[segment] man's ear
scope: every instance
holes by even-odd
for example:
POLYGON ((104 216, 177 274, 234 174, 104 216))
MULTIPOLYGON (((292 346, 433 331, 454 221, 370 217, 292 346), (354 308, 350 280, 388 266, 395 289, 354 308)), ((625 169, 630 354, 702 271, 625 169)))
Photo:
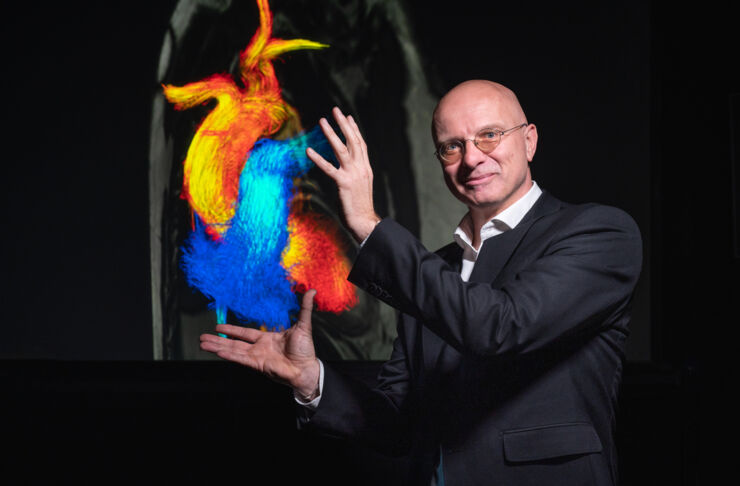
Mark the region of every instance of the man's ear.
POLYGON ((534 124, 530 124, 525 128, 526 132, 525 136, 526 152, 528 162, 532 161, 537 148, 538 134, 536 126, 534 124))

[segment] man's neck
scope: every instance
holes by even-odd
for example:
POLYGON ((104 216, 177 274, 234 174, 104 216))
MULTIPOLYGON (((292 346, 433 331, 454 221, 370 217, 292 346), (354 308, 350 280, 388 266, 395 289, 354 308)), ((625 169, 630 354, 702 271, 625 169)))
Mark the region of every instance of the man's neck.
POLYGON ((499 205, 482 207, 469 207, 469 216, 473 235, 469 235, 471 240, 472 245, 476 250, 480 250, 481 240, 481 228, 490 221, 495 218, 505 210, 523 198, 533 187, 533 183, 531 180, 523 186, 523 190, 519 191, 518 197, 510 199, 504 203, 499 205))

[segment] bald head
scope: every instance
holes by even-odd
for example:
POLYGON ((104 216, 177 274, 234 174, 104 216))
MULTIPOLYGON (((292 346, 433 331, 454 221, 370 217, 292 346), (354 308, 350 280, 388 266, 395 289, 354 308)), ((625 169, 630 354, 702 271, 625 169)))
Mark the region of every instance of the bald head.
POLYGON ((472 216, 476 234, 484 223, 522 197, 533 186, 529 165, 535 153, 538 135, 535 125, 528 123, 517 98, 511 90, 500 84, 483 80, 471 80, 460 84, 448 92, 439 102, 433 114, 432 133, 437 149, 443 143, 448 147, 455 147, 457 157, 451 160, 441 158, 438 153, 446 183, 454 196, 467 205, 472 216), (482 149, 478 144, 477 136, 485 137, 498 132, 498 141, 492 146, 484 144, 482 149))
POLYGON ((440 125, 444 124, 445 120, 451 116, 464 116, 464 112, 477 103, 484 101, 496 106, 497 111, 503 122, 512 125, 518 123, 523 123, 527 121, 518 99, 513 91, 499 83, 486 80, 470 80, 459 84, 446 93, 439 101, 433 113, 432 128, 432 135, 436 145, 440 125))

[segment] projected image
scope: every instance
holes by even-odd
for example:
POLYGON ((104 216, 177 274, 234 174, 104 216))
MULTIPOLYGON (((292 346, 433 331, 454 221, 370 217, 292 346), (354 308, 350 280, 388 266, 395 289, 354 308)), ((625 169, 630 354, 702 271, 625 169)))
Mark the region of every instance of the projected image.
POLYGON ((218 323, 226 323, 227 310, 232 310, 240 321, 274 331, 286 329, 298 309, 295 290, 317 289, 317 310, 341 312, 357 304, 354 288, 346 279, 350 266, 335 236, 337 231, 328 220, 322 225, 320 219, 300 214, 304 204, 291 205, 297 190, 292 179, 304 175, 312 165, 304 153, 309 145, 330 157, 327 143, 320 131, 294 134, 282 141, 265 138, 276 133, 292 118, 294 130, 300 128, 296 110, 282 99, 272 60, 286 51, 327 47, 319 43, 298 39, 288 41, 272 38, 272 15, 266 0, 259 0, 260 26, 248 46, 240 55, 239 68, 242 88, 228 75, 214 75, 204 80, 179 87, 168 85, 164 87, 165 97, 179 109, 187 109, 213 98, 218 103, 198 127, 185 159, 183 193, 192 210, 193 228, 184 250, 183 263, 188 283, 212 299, 218 323))
POLYGON ((150 188, 154 355, 158 359, 208 359, 198 348, 198 335, 222 322, 272 330, 285 329, 295 317, 301 292, 317 288, 314 330, 318 355, 326 359, 386 359, 395 335, 395 311, 345 281, 358 247, 341 224, 335 185, 304 156, 309 145, 327 158, 333 157, 316 123, 335 105, 352 114, 365 133, 369 146, 384 149, 374 160, 377 213, 394 218, 419 235, 424 213, 436 212, 438 221, 445 213, 419 203, 416 164, 429 164, 428 148, 408 141, 428 139, 429 121, 410 116, 406 107, 414 101, 422 114, 430 114, 435 98, 428 88, 408 32, 407 18, 396 2, 325 2, 279 1, 228 2, 181 0, 175 8, 160 56, 158 80, 162 86, 154 98, 150 150, 150 188), (407 88, 412 79, 418 80, 413 91, 407 88))

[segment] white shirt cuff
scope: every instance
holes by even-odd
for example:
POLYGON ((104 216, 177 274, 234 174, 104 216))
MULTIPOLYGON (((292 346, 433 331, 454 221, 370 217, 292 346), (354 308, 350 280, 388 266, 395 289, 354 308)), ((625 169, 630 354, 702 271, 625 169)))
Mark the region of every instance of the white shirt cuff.
MULTIPOLYGON (((372 233, 372 230, 360 244, 360 247, 361 249, 369 238, 372 233)), ((375 225, 376 226, 383 220, 378 220, 375 225)), ((374 229, 373 230, 374 232, 374 229)))

